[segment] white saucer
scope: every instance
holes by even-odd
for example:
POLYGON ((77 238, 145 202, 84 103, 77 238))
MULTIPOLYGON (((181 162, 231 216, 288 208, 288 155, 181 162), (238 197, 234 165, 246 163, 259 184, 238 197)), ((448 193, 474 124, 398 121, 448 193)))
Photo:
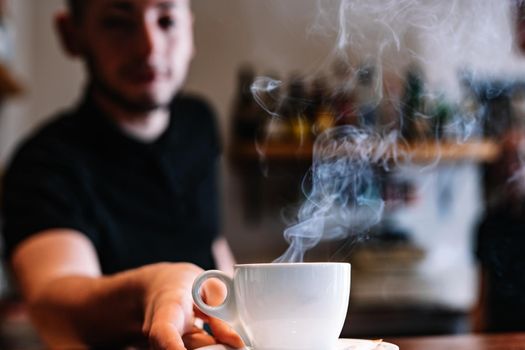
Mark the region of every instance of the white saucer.
POLYGON ((339 339, 337 343, 337 350, 399 350, 398 346, 394 344, 386 342, 374 340, 354 339, 339 339))
MULTIPOLYGON (((399 350, 398 346, 390 343, 379 341, 368 340, 360 339, 339 339, 335 350, 399 350)), ((235 350, 235 349, 222 345, 212 345, 196 349, 197 350, 235 350)), ((249 350, 245 348, 244 350, 249 350)))

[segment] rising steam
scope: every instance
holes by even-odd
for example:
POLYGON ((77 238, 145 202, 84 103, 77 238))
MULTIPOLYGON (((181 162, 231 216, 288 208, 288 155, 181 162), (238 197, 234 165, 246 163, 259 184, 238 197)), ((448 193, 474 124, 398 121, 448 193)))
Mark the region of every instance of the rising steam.
MULTIPOLYGON (((432 130, 424 135, 425 141, 434 141, 445 133, 458 142, 465 142, 480 135, 487 113, 484 106, 473 102, 471 82, 489 77, 504 77, 508 80, 523 79, 525 66, 515 47, 515 14, 510 10, 517 5, 518 0, 342 0, 338 2, 330 0, 319 0, 319 19, 314 28, 333 31, 334 50, 327 61, 341 60, 346 66, 348 85, 354 85, 365 66, 373 66, 377 77, 371 86, 373 108, 389 112, 393 118, 386 123, 380 121, 372 128, 367 125, 341 126, 329 130, 317 136, 313 152, 313 163, 308 178, 311 189, 305 191, 306 200, 299 210, 295 224, 285 230, 284 235, 291 246, 277 262, 301 262, 305 252, 325 240, 337 240, 364 233, 381 220, 385 204, 381 196, 377 168, 388 171, 391 163, 410 162, 411 156, 397 147, 405 143, 403 126, 419 118, 432 125, 432 130), (413 120, 407 120, 406 104, 399 86, 405 82, 406 72, 411 67, 419 67, 426 84, 422 93, 429 107, 412 115, 413 120), (455 107, 444 125, 436 120, 438 107, 442 100, 455 107)), ((283 83, 269 78, 259 78, 252 87, 253 96, 271 118, 280 118, 278 111, 279 98, 275 94, 283 83)), ((439 159, 430 162, 434 165, 439 159)))
POLYGON ((351 234, 358 234, 366 232, 381 219, 384 203, 378 190, 376 173, 372 167, 381 164, 386 164, 388 154, 391 147, 388 142, 381 139, 378 134, 361 130, 352 126, 344 126, 330 129, 318 137, 315 143, 313 157, 314 161, 311 171, 312 188, 298 214, 298 224, 285 230, 284 235, 290 246, 283 256, 275 262, 301 262, 306 251, 313 248, 322 240, 341 240, 346 238, 351 234))
POLYGON ((402 72, 408 64, 415 63, 423 67, 433 90, 447 93, 449 97, 458 97, 460 90, 458 75, 458 70, 467 70, 476 76, 505 76, 516 78, 516 74, 523 76, 524 62, 515 51, 515 9, 520 0, 450 0, 446 1, 432 0, 341 0, 337 6, 330 0, 319 0, 319 6, 326 9, 321 12, 319 20, 324 23, 333 23, 336 18, 338 24, 334 29, 337 37, 334 54, 346 56, 355 63, 367 59, 378 63, 385 71, 402 72))

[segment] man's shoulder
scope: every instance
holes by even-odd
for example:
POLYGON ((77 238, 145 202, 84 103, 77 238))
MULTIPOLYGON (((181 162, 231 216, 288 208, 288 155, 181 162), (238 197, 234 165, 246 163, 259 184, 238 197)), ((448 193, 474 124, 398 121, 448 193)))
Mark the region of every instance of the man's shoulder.
POLYGON ((81 130, 81 126, 79 125, 80 119, 77 114, 75 110, 69 110, 57 113, 49 117, 45 122, 40 125, 30 137, 31 138, 46 138, 50 137, 55 138, 59 137, 64 137, 68 135, 72 132, 81 130))
POLYGON ((37 127, 20 142, 16 148, 14 153, 13 160, 36 153, 40 154, 44 153, 53 152, 55 156, 59 156, 60 150, 64 150, 70 147, 81 132, 82 128, 79 124, 76 114, 73 110, 63 111, 48 118, 41 124, 37 127))

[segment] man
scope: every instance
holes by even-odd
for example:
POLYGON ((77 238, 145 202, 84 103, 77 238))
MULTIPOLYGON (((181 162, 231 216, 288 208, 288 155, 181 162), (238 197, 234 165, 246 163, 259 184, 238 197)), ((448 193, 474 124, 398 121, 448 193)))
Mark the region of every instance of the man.
POLYGON ((525 261, 523 254, 525 223, 525 175, 523 165, 525 134, 515 126, 500 137, 499 143, 501 147, 499 157, 492 163, 485 166, 485 182, 487 207, 478 227, 475 251, 480 265, 479 292, 479 301, 473 311, 474 330, 486 332, 520 332, 525 330, 525 279, 523 272, 525 261))
MULTIPOLYGON (((49 348, 103 347, 142 344, 148 340, 154 348, 181 350, 220 342, 239 347, 243 342, 230 328, 218 320, 208 319, 215 338, 194 327, 195 316, 206 317, 194 310, 190 292, 193 279, 205 268, 231 268, 232 260, 226 241, 216 237, 217 223, 215 171, 219 148, 212 112, 199 100, 176 95, 184 81, 193 52, 192 17, 188 0, 69 0, 70 12, 57 15, 56 24, 66 51, 84 61, 88 74, 88 89, 80 106, 58 117, 23 144, 15 156, 5 177, 3 202, 5 223, 4 230, 8 256, 37 329, 49 348)), ((217 295, 218 285, 211 284, 204 288, 203 295, 217 295)), ((219 300, 207 300, 212 305, 219 300)))
MULTIPOLYGON (((479 264, 479 289, 478 302, 473 311, 473 330, 477 332, 521 332, 525 330, 525 279, 523 273, 525 262, 522 248, 525 243, 525 176, 523 158, 524 154, 525 136, 521 125, 511 106, 511 100, 522 92, 521 83, 509 84, 495 96, 491 91, 491 99, 485 102, 492 112, 489 124, 497 127, 500 131, 498 142, 500 146, 499 156, 495 161, 485 165, 484 178, 486 209, 477 228, 475 251, 479 264)), ((525 3, 517 0, 514 4, 516 18, 515 37, 517 48, 525 54, 525 3)), ((484 84, 488 87, 493 84, 484 84)))

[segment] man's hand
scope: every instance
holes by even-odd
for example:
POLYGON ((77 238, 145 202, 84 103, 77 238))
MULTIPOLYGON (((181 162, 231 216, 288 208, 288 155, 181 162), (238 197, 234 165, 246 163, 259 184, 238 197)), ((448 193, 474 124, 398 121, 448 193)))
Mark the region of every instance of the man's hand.
MULTIPOLYGON (((191 295, 191 289, 195 278, 204 271, 194 265, 185 263, 175 264, 156 264, 140 269, 142 275, 140 279, 145 288, 144 309, 145 310, 143 332, 148 338, 152 347, 161 350, 185 350, 215 344, 219 342, 237 348, 244 346, 241 339, 228 325, 219 320, 208 317, 195 309, 191 295), (213 333, 213 337, 194 325, 196 316, 209 323, 213 333)), ((226 290, 217 282, 210 281, 203 287, 203 299, 212 305, 218 305, 224 298, 226 290)))

